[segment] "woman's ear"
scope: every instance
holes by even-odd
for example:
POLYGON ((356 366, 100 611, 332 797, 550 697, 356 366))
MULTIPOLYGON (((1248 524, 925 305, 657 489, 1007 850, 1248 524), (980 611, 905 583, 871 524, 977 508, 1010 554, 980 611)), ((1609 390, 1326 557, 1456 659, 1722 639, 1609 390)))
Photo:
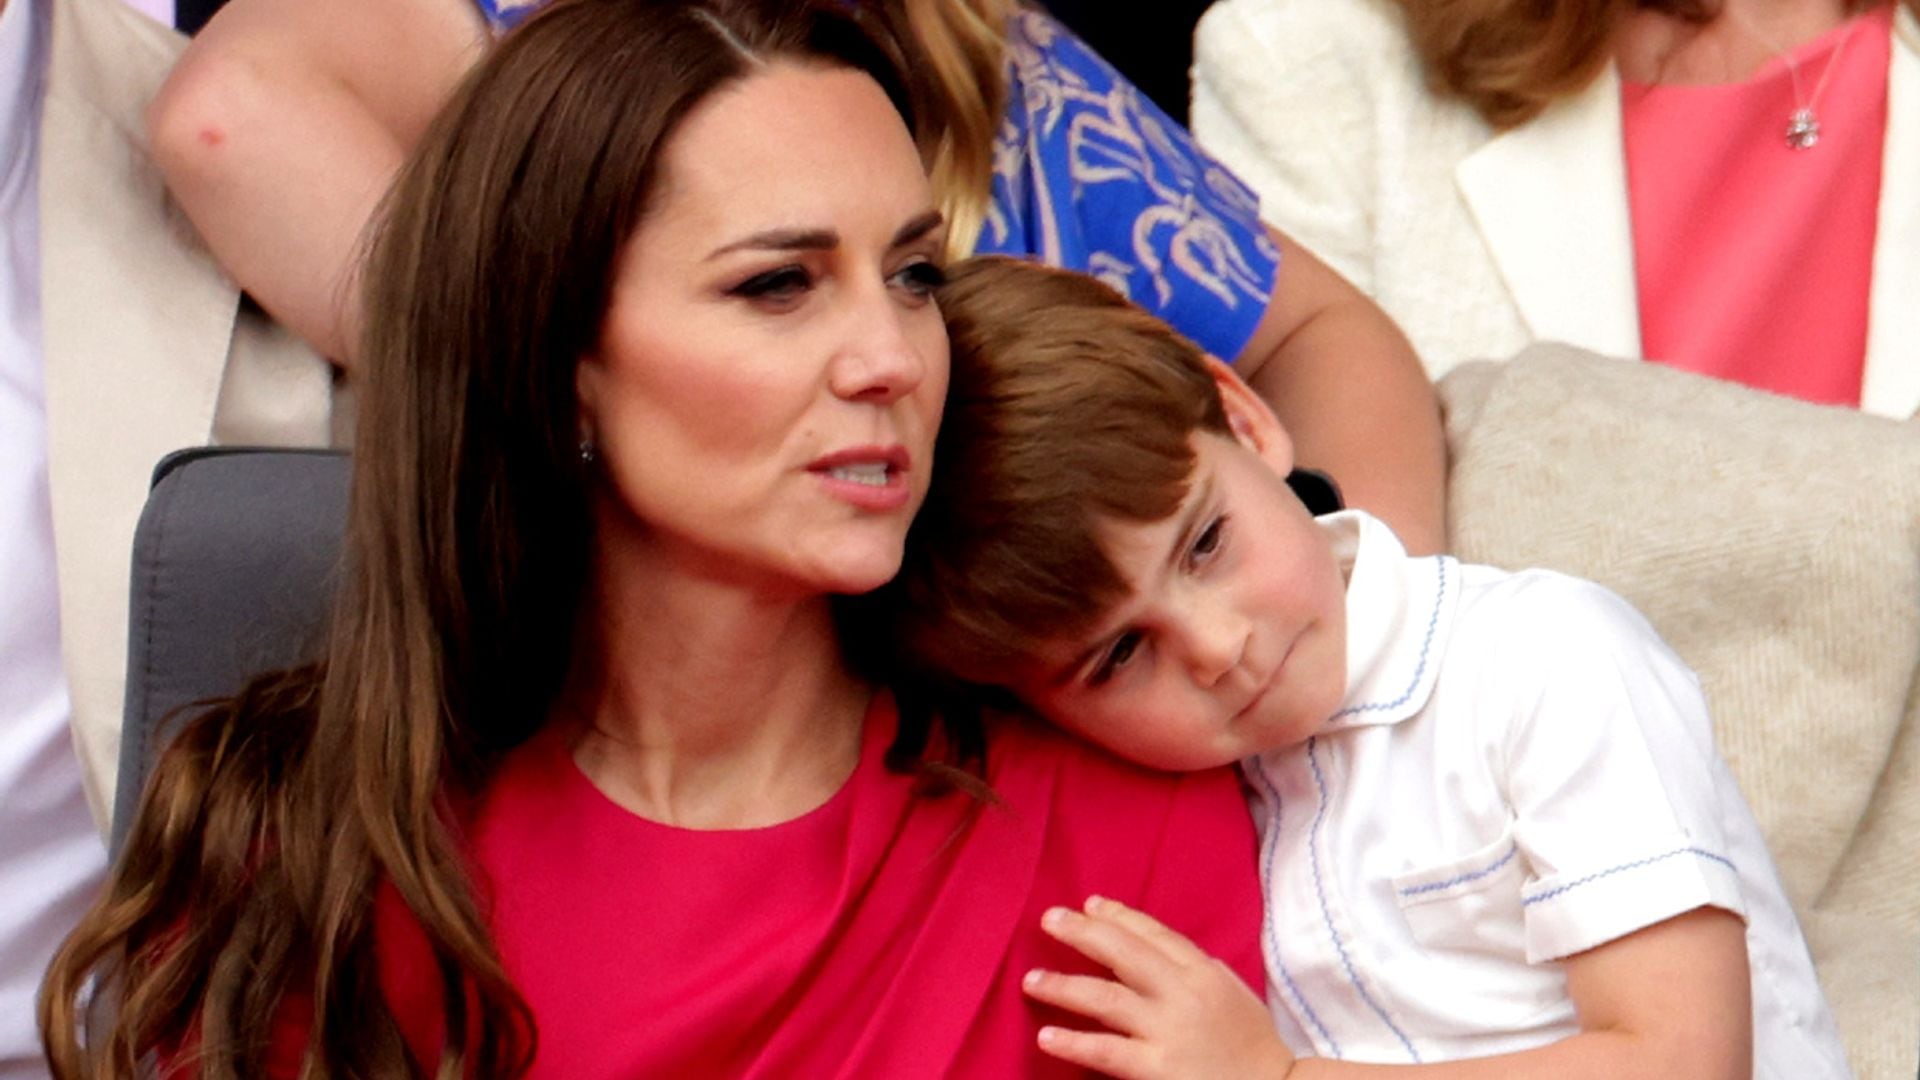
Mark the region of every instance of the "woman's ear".
POLYGON ((1217 387, 1231 432, 1237 441, 1254 452, 1279 475, 1284 476, 1294 469, 1294 455, 1291 439, 1270 408, 1227 364, 1212 356, 1206 356, 1206 363, 1217 387))
POLYGON ((575 368, 575 380, 580 429, 580 437, 583 447, 595 442, 598 384, 601 375, 600 366, 593 356, 581 357, 575 368))

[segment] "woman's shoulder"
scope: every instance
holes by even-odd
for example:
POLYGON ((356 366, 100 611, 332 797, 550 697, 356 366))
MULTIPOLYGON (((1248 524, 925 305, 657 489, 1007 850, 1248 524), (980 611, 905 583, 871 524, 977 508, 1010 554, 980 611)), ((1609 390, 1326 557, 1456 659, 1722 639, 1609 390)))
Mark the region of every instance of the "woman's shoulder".
POLYGON ((1109 854, 1127 850, 1150 859, 1212 858, 1223 852, 1251 851, 1254 833, 1238 770, 1228 767, 1180 773, 1149 769, 1123 760, 1098 747, 1033 720, 1005 717, 991 726, 989 784, 1015 813, 1027 812, 1021 801, 1034 793, 1044 793, 1050 844, 1109 854), (1157 844, 1183 836, 1196 846, 1185 851, 1161 850, 1157 844))
POLYGON ((1127 761, 1083 739, 1065 733, 1043 721, 1022 715, 999 715, 988 719, 990 758, 989 783, 997 785, 1003 771, 1045 769, 1051 771, 1055 783, 1091 791, 1109 790, 1152 795, 1169 800, 1198 791, 1234 787, 1236 773, 1230 768, 1192 772, 1171 772, 1146 768, 1127 761))
POLYGON ((1227 767, 1188 773, 1165 773, 1133 765, 1091 745, 1028 721, 1009 722, 992 730, 990 776, 1004 812, 1042 825, 1034 894, 1044 902, 1076 905, 1095 894, 1121 899, 1157 916, 1233 967, 1251 986, 1260 986, 1259 928, 1264 907, 1256 869, 1257 840, 1237 769, 1227 767))

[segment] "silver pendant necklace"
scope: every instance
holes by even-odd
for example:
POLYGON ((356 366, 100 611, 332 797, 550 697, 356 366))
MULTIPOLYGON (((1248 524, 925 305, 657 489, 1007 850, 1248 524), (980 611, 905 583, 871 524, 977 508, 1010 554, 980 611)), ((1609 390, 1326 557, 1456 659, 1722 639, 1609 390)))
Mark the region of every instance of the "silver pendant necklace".
POLYGON ((1787 69, 1795 105, 1784 130, 1785 143, 1794 150, 1809 150, 1819 143, 1822 129, 1816 110, 1817 103, 1842 55, 1858 21, 1852 20, 1830 54, 1811 96, 1803 95, 1798 65, 1788 51, 1779 47, 1739 16, 1728 10, 1727 17, 1740 29, 1755 41, 1773 53, 1787 69))

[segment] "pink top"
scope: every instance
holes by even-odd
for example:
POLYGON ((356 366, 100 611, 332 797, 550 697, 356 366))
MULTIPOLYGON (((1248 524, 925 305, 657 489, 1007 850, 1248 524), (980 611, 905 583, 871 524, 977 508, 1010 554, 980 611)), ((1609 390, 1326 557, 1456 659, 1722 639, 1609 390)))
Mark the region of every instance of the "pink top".
MULTIPOLYGON (((1035 1039, 1043 1014, 1020 993, 1020 976, 1031 967, 1091 970, 1039 930, 1039 916, 1051 904, 1077 905, 1093 891, 1139 905, 1188 933, 1258 988, 1261 904, 1251 820, 1235 773, 1227 769, 1181 776, 1144 771, 1046 730, 1008 725, 992 733, 989 779, 1002 804, 983 806, 965 795, 917 796, 913 778, 888 771, 881 761, 896 719, 884 695, 869 715, 862 759, 843 789, 821 807, 793 821, 758 830, 692 831, 640 819, 606 798, 577 768, 562 738, 544 733, 509 756, 467 826, 490 905, 489 921, 507 972, 532 1009, 539 1040, 531 1077, 588 1080, 598 1077, 809 1078, 904 1077, 1058 1078, 1086 1075, 1036 1051, 1035 1039)), ((376 907, 382 985, 416 1055, 433 1061, 442 1032, 436 975, 423 938, 390 888, 376 907)), ((299 1023, 284 1022, 274 1048, 276 1073, 291 1076, 304 1040, 299 1023)))
POLYGON ((1648 359, 1816 402, 1859 405, 1884 141, 1893 6, 1888 3, 1787 54, 1797 68, 1800 95, 1810 98, 1819 126, 1817 145, 1797 150, 1786 143, 1787 125, 1798 104, 1792 74, 1783 59, 1770 62, 1746 83, 1713 85, 1627 84, 1623 87, 1623 124, 1643 353, 1648 359))

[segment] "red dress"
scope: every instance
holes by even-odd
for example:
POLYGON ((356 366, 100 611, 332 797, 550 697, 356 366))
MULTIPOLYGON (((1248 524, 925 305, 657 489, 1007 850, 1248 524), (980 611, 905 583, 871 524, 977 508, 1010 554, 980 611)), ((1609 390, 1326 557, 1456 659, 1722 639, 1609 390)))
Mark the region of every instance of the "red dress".
MULTIPOLYGON (((561 738, 541 736, 509 757, 467 826, 475 859, 487 878, 485 905, 507 972, 532 1009, 539 1039, 532 1077, 586 1080, 597 1077, 1053 1077, 1081 1075, 1034 1049, 1042 1012, 1020 992, 1019 977, 1031 967, 1090 970, 1037 928, 1042 911, 1100 892, 1155 914, 1234 966, 1253 987, 1262 986, 1254 835, 1236 774, 1226 769, 1182 776, 1144 771, 1048 731, 1008 723, 992 733, 989 779, 1001 803, 982 807, 965 795, 915 796, 912 779, 886 771, 881 760, 896 720, 884 696, 868 716, 861 760, 845 787, 824 805, 795 820, 763 829, 695 832, 646 821, 609 802, 579 771, 561 738)), ((416 1055, 437 1059, 439 1000, 422 937, 390 890, 377 907, 383 983, 416 1055)), ((302 1042, 290 1024, 275 1053, 277 1063, 297 1063, 302 1042)))

